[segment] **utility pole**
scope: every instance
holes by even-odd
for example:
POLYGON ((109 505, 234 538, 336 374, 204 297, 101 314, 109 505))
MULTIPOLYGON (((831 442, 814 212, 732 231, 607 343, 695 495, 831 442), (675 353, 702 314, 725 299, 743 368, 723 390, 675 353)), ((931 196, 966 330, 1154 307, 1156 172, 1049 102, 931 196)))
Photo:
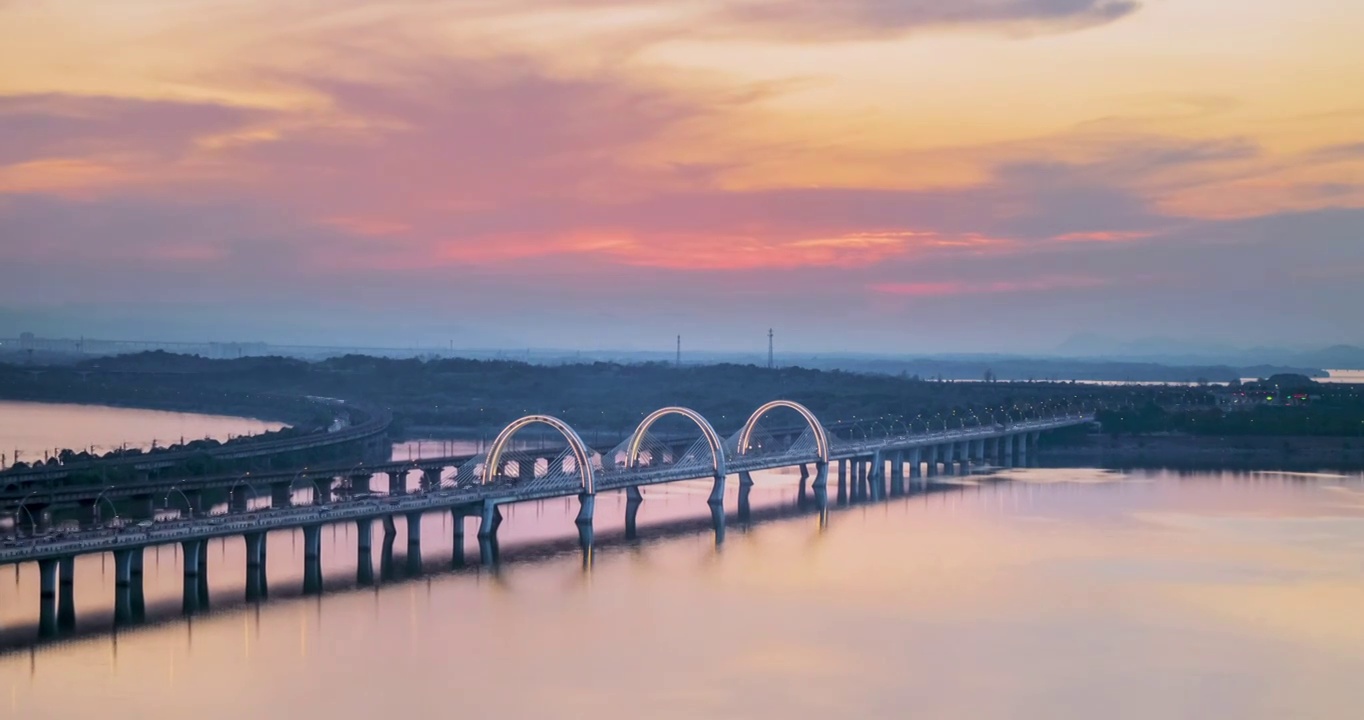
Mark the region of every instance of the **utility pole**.
POLYGON ((775 366, 774 361, 774 331, 770 328, 768 333, 769 343, 768 365, 768 369, 774 369, 775 366))
POLYGON ((681 357, 681 335, 679 334, 676 340, 676 353, 675 366, 680 369, 681 357))

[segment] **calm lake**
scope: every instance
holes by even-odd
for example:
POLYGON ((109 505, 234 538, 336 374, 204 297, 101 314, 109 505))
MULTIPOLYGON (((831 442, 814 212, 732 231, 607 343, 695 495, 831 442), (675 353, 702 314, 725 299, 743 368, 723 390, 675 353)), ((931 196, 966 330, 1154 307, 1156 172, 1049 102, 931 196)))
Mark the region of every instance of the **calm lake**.
POLYGON ((732 486, 723 534, 711 526, 706 482, 647 489, 634 536, 626 539, 624 496, 598 498, 595 545, 581 551, 572 520, 577 502, 557 501, 511 507, 501 528, 501 565, 480 568, 475 521, 468 522, 464 568, 454 569, 450 517, 429 514, 422 523, 420 568, 409 563, 402 519, 393 553, 386 562, 376 526, 374 562, 389 578, 375 587, 356 588, 356 527, 331 526, 323 532, 326 594, 304 597, 302 533, 278 532, 268 537, 269 602, 245 604, 243 541, 211 542, 208 569, 211 611, 187 619, 179 614, 181 579, 178 547, 146 553, 147 625, 112 633, 113 571, 109 558, 81 557, 75 566, 76 631, 70 640, 33 645, 39 593, 35 566, 0 569, 0 717, 43 718, 561 717, 566 718, 1355 718, 1364 697, 1364 477, 1339 475, 1123 473, 1042 467, 955 479, 887 502, 831 508, 825 516, 797 505, 795 471, 756 474, 750 521, 740 521, 732 486))
POLYGON ((2 466, 7 467, 18 459, 29 463, 59 449, 91 450, 99 454, 121 447, 149 449, 154 443, 162 447, 185 440, 209 438, 223 441, 232 436, 265 432, 283 427, 283 423, 225 416, 100 406, 0 401, 0 453, 4 454, 2 466))

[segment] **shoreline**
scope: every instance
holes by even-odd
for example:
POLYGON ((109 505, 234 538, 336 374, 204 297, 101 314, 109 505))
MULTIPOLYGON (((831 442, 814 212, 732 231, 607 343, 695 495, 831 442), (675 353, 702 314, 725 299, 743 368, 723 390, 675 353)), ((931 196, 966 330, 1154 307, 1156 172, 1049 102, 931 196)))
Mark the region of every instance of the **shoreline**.
POLYGON ((1067 467, 1089 466, 1116 469, 1124 468, 1193 470, 1234 469, 1305 471, 1323 470, 1350 471, 1364 470, 1364 437, 1287 436, 1252 436, 1230 437, 1174 435, 1125 435, 1116 437, 1092 434, 1081 441, 1047 444, 1040 449, 1039 458, 1049 464, 1067 467))

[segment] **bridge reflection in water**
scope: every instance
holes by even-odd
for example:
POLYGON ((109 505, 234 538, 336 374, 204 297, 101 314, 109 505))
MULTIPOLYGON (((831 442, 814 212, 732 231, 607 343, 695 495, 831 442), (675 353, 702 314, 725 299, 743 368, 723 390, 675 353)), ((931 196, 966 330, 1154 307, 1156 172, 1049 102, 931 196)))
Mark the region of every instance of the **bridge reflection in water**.
MULTIPOLYGON (((760 408, 740 430, 723 440, 701 416, 681 408, 667 408, 649 416, 631 436, 606 453, 588 449, 568 426, 548 416, 530 416, 510 425, 484 453, 427 477, 418 492, 323 501, 319 505, 249 510, 249 503, 228 502, 224 516, 193 515, 138 531, 89 530, 61 538, 35 538, 0 551, 0 563, 36 563, 38 572, 39 602, 36 632, 41 637, 63 636, 75 631, 75 558, 99 553, 101 568, 114 578, 113 626, 133 625, 168 613, 165 607, 148 608, 143 579, 150 549, 154 563, 168 550, 181 574, 179 610, 190 615, 210 608, 209 568, 226 557, 225 540, 243 537, 245 582, 233 598, 254 602, 271 597, 267 538, 301 545, 304 595, 353 584, 350 578, 324 578, 322 533, 355 532, 356 558, 354 584, 369 585, 424 573, 421 524, 435 512, 454 548, 449 566, 497 566, 503 557, 498 532, 505 506, 538 507, 556 498, 577 501, 578 546, 587 570, 602 543, 633 542, 638 538, 638 515, 647 487, 676 483, 693 490, 698 479, 707 479, 710 520, 699 520, 723 543, 729 520, 724 507, 726 477, 738 475, 737 508, 732 518, 740 524, 807 513, 826 521, 831 503, 827 489, 831 463, 836 466, 837 489, 833 504, 846 505, 929 491, 931 475, 963 471, 988 462, 1002 466, 1026 464, 1039 433, 1091 421, 1087 415, 1074 414, 954 430, 889 432, 876 436, 829 433, 807 408, 781 401, 760 408), (755 511, 750 504, 754 472, 794 467, 799 474, 795 503, 755 511), (624 529, 609 538, 596 538, 593 519, 598 494, 624 498, 624 529), (514 450, 513 437, 533 425, 544 425, 563 435, 566 447, 514 450), (670 415, 694 423, 700 436, 692 442, 652 435, 653 424, 670 415), (770 414, 796 413, 807 425, 799 431, 767 432, 762 423, 770 414), (465 517, 478 517, 477 558, 466 557, 465 517), (379 568, 374 568, 374 521, 380 521, 379 568), (394 551, 402 525, 406 552, 394 551), (214 538, 219 552, 209 553, 214 538)), ((697 519, 652 528, 651 535, 697 531, 697 519)), ((25 627, 6 632, 5 644, 20 642, 34 630, 31 617, 25 627)), ((99 632, 108 628, 108 606, 88 614, 102 622, 81 623, 99 632)), ((566 548, 550 544, 547 550, 562 553, 566 548)), ((298 594, 297 583, 282 594, 298 594)))

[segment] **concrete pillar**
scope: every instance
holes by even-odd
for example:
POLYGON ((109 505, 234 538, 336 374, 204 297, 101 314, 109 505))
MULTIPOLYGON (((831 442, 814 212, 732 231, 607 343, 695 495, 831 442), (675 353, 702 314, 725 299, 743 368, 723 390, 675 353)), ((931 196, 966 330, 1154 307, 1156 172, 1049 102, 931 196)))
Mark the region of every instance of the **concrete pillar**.
POLYGON ((824 461, 816 462, 816 470, 814 480, 813 487, 817 492, 822 491, 827 491, 828 477, 828 463, 824 461))
POLYGON ((580 509, 575 521, 578 524, 591 524, 593 520, 595 501, 595 496, 592 494, 584 493, 579 495, 580 505, 580 509))
POLYGON ((872 470, 869 474, 870 486, 870 495, 872 500, 880 500, 885 498, 887 479, 886 473, 888 457, 881 451, 876 451, 872 458, 872 470))
POLYGON ((840 505, 846 503, 848 498, 848 460, 841 458, 838 462, 837 493, 837 501, 840 505))
POLYGON ((283 481, 279 482, 271 483, 271 506, 274 508, 286 508, 292 505, 292 481, 283 481))
POLYGON ((322 579, 320 551, 321 542, 320 538, 322 525, 309 525, 302 528, 304 536, 304 557, 305 561, 304 576, 304 594, 316 594, 321 592, 322 586, 322 579))
POLYGON ((413 511, 406 514, 406 519, 407 523, 406 528, 409 553, 415 547, 419 548, 421 543, 421 523, 423 514, 422 511, 413 511))
POLYGON ((356 520, 357 538, 357 585, 372 585, 374 581, 372 544, 373 538, 373 518, 360 518, 356 520))
POLYGON ((406 491, 406 471, 394 471, 388 473, 388 493, 395 496, 404 494, 406 491))
POLYGON ((938 445, 933 445, 927 448, 927 456, 926 473, 928 477, 935 477, 938 473, 938 466, 940 450, 938 445))
POLYGON ((144 566, 144 548, 139 547, 131 550, 130 570, 131 574, 130 600, 133 622, 141 622, 145 620, 144 566))
POLYGON ((590 572, 594 564, 594 533, 593 526, 588 524, 578 525, 579 542, 583 560, 583 571, 586 573, 590 572))
POLYGON ((480 525, 478 535, 479 538, 490 538, 495 536, 497 528, 500 524, 501 520, 501 514, 497 504, 489 500, 485 500, 482 508, 480 525))
POLYGON ((738 494, 738 520, 743 524, 749 524, 751 517, 751 504, 750 500, 751 490, 751 486, 740 486, 738 494))
POLYGON ((905 491, 904 464, 904 455, 903 451, 894 451, 889 454, 891 465, 890 491, 893 496, 903 495, 905 491))
POLYGON ((59 580, 61 585, 66 586, 74 585, 74 556, 65 556, 60 559, 59 568, 59 580))
POLYGON ((754 483, 750 472, 746 471, 742 471, 738 473, 741 487, 742 486, 746 485, 751 487, 754 483))
POLYGON ((461 509, 455 507, 452 511, 453 535, 453 553, 452 562, 455 567, 463 567, 465 563, 464 549, 465 543, 465 515, 461 509))
POLYGON ((642 504, 639 500, 627 499, 625 518, 625 538, 632 541, 637 539, 637 517, 639 509, 642 504))
POLYGON ((909 450, 909 477, 912 479, 922 477, 921 465, 923 452, 922 448, 917 447, 909 450))
POLYGON ((263 597, 265 566, 265 542, 266 534, 262 532, 244 534, 244 538, 246 550, 246 598, 247 602, 259 600, 263 597))
POLYGON ((708 499, 708 503, 712 505, 723 505, 725 490, 725 475, 717 473, 714 477, 712 490, 708 499))
POLYGON ((204 546, 204 540, 186 540, 181 543, 182 549, 183 582, 182 609, 186 614, 191 614, 199 610, 200 604, 199 591, 200 587, 199 578, 201 571, 200 561, 201 557, 200 548, 204 546))
POLYGON ((40 620, 39 624, 40 636, 49 637, 56 635, 58 631, 57 604, 58 572, 59 562, 55 559, 38 560, 40 580, 40 620))
POLYGON ((626 489, 627 502, 642 502, 643 498, 641 487, 636 486, 628 486, 626 489))
POLYGON ((942 446, 943 456, 943 469, 945 473, 950 475, 955 474, 955 457, 956 443, 947 443, 942 446))
POLYGON ((115 623, 121 625, 130 623, 133 618, 131 598, 131 550, 122 549, 113 551, 113 556, 115 568, 115 623))
POLYGON ((441 468, 433 469, 422 469, 421 486, 423 490, 430 490, 439 489, 441 482, 441 468))
POLYGON ((406 529, 408 542, 406 560, 408 576, 416 576, 421 574, 423 567, 421 545, 421 531, 422 511, 413 511, 406 514, 406 529))
POLYGON ((712 503, 710 505, 712 525, 715 535, 716 546, 718 547, 722 545, 725 539, 726 531, 726 519, 722 504, 712 503))

